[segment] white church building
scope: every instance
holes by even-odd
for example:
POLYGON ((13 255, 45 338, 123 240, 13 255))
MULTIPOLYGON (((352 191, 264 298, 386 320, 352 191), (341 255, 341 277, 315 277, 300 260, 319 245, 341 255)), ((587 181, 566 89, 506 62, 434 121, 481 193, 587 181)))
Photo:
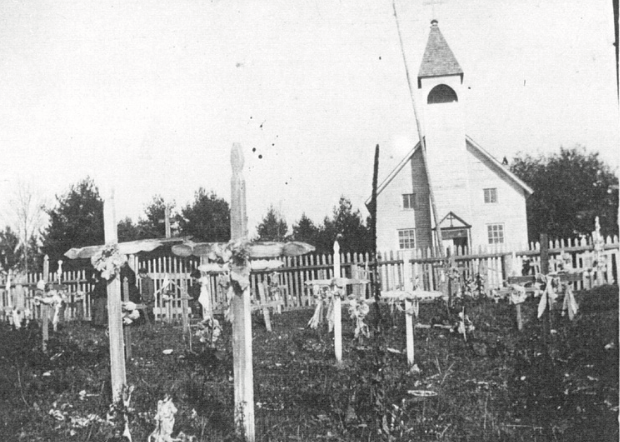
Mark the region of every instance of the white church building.
POLYGON ((436 245, 436 230, 430 199, 428 175, 432 184, 444 246, 459 246, 477 250, 479 246, 501 244, 527 244, 526 198, 533 193, 532 189, 512 173, 486 150, 466 134, 464 125, 463 80, 464 73, 438 27, 437 21, 433 20, 417 79, 421 100, 418 106, 423 112, 428 171, 427 175, 419 142, 381 183, 377 190, 377 250, 425 248, 436 245))

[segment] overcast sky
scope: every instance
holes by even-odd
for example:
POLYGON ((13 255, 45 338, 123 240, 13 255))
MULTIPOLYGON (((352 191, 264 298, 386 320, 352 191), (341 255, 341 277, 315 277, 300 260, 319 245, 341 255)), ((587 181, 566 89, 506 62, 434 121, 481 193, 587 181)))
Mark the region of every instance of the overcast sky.
MULTIPOLYGON (((35 1, 0 1, 0 203, 6 208, 19 179, 35 184, 49 202, 88 174, 100 185, 115 187, 117 218, 129 216, 136 220, 155 193, 184 207, 200 185, 230 200, 230 146, 241 141, 245 151, 249 225, 253 229, 272 203, 292 225, 304 212, 319 223, 344 194, 359 209, 370 194, 375 144, 381 144, 381 177, 386 176, 418 140, 391 0, 210 1, 156 0, 35 1)), ((616 89, 612 5, 610 0, 446 0, 437 6, 425 5, 426 0, 396 0, 410 71, 416 77, 433 15, 464 71, 466 132, 498 159, 513 158, 518 152, 551 153, 579 144, 599 153, 618 172, 619 125, 616 89)))

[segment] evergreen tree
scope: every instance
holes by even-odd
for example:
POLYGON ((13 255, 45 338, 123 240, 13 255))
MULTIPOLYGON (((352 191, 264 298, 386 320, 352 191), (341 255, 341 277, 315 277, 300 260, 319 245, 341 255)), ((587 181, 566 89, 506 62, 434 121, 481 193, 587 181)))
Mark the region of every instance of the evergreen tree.
POLYGON ((291 239, 295 241, 305 242, 316 247, 317 240, 320 233, 320 228, 314 225, 314 223, 304 212, 301 217, 297 223, 293 225, 292 230, 293 231, 291 239))
POLYGON ((188 204, 182 211, 182 215, 179 220, 180 232, 183 236, 192 236, 196 241, 215 242, 225 242, 229 241, 231 237, 230 222, 230 206, 224 199, 220 198, 213 192, 208 193, 201 187, 196 192, 193 204, 188 204))
POLYGON ((316 247, 323 253, 331 253, 333 250, 333 242, 338 239, 342 253, 352 252, 361 253, 370 252, 372 249, 372 236, 370 230, 365 224, 359 210, 353 210, 352 204, 350 200, 342 196, 339 201, 339 205, 333 209, 332 219, 326 217, 317 240, 316 247))
POLYGON ((104 240, 103 209, 103 202, 93 181, 88 177, 74 185, 72 185, 67 193, 61 196, 56 195, 56 203, 53 208, 45 209, 50 219, 49 225, 43 234, 43 241, 42 251, 49 256, 51 263, 62 259, 67 265, 66 269, 74 267, 79 264, 65 259, 63 254, 71 248, 102 244, 104 240))
POLYGON ((171 215, 174 211, 176 204, 173 200, 171 203, 166 202, 160 195, 155 195, 150 204, 146 207, 145 212, 146 218, 139 221, 137 227, 139 239, 154 238, 165 238, 166 233, 165 226, 166 206, 168 206, 171 219, 170 221, 173 225, 181 222, 181 217, 178 215, 171 215))
POLYGON ((257 241, 270 241, 283 242, 288 239, 288 226, 286 222, 272 205, 270 207, 262 222, 257 226, 257 241))
POLYGON ((16 233, 11 228, 7 226, 4 231, 0 231, 0 268, 4 271, 13 270, 21 267, 20 262, 21 255, 18 251, 18 247, 20 242, 19 238, 16 233))

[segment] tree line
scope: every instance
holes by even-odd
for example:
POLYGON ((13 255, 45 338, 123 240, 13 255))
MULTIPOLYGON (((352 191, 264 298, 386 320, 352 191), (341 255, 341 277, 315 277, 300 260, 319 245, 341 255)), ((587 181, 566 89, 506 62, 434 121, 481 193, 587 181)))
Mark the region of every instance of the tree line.
MULTIPOLYGON (((552 238, 573 238, 590 234, 594 227, 594 218, 599 216, 602 235, 618 235, 618 177, 597 153, 590 153, 580 146, 569 149, 561 148, 557 154, 535 156, 519 153, 510 164, 509 169, 535 191, 527 200, 528 234, 530 241, 536 241, 541 233, 546 233, 552 238)), ((71 248, 102 244, 104 240, 103 215, 103 201, 93 180, 87 177, 69 188, 66 193, 56 196, 53 205, 38 206, 28 186, 22 185, 11 205, 17 216, 15 226, 6 226, 0 233, 0 266, 5 272, 9 269, 41 269, 43 255, 48 254, 52 262, 63 259, 64 253, 71 248), (42 210, 49 218, 47 225, 38 231, 42 210)), ((154 196, 136 223, 128 217, 118 222, 118 239, 124 241, 165 237, 165 219, 166 207, 172 215, 170 219, 175 236, 191 236, 194 241, 225 242, 230 239, 230 207, 228 202, 214 193, 199 187, 190 203, 177 208, 175 201, 166 201, 159 195, 154 196)), ((305 214, 289 226, 281 213, 271 206, 256 228, 255 241, 303 241, 314 245, 319 253, 330 253, 337 238, 343 252, 371 252, 373 248, 370 218, 364 219, 359 209, 355 209, 350 200, 343 196, 330 214, 317 224, 305 214)), ((79 263, 66 262, 67 269, 79 263)))
MULTIPOLYGON (((51 262, 64 261, 63 267, 67 269, 83 266, 83 262, 66 260, 63 254, 73 247, 82 247, 104 243, 103 200, 94 181, 88 177, 69 187, 66 193, 55 196, 55 202, 50 208, 43 208, 49 218, 48 224, 40 231, 38 237, 33 234, 26 246, 15 231, 8 225, 0 234, 0 263, 3 270, 14 269, 25 269, 27 262, 30 269, 41 270, 43 256, 48 255, 51 262)), ((128 217, 118 221, 118 242, 166 237, 165 217, 168 208, 173 236, 188 237, 197 242, 227 242, 231 239, 230 222, 230 207, 228 201, 200 187, 194 194, 194 200, 179 209, 174 201, 166 201, 159 195, 155 195, 147 205, 142 216, 135 222, 128 217)), ((260 241, 303 241, 314 245, 319 252, 326 253, 331 250, 337 236, 344 251, 366 251, 370 245, 368 230, 359 210, 354 210, 350 201, 342 196, 338 206, 333 209, 332 217, 326 217, 322 224, 317 225, 304 214, 292 227, 292 232, 282 216, 271 206, 257 228, 257 235, 251 240, 260 241)))

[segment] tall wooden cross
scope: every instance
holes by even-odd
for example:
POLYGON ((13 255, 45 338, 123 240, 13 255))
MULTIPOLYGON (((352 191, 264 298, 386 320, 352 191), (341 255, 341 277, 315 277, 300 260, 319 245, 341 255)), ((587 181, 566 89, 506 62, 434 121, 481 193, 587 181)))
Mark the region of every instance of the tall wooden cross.
MULTIPOLYGON (((122 318, 122 309, 120 295, 120 274, 116 277, 112 278, 107 282, 107 296, 108 318, 110 350, 112 395, 114 403, 120 401, 122 397, 122 389, 126 382, 126 377, 124 351, 124 344, 122 318)), ((117 228, 114 204, 114 193, 112 189, 105 197, 104 202, 104 223, 105 245, 118 245, 117 228)))
MULTIPOLYGON (((233 323, 234 393, 235 405, 234 416, 236 432, 248 442, 255 441, 252 351, 251 308, 250 301, 250 288, 248 287, 241 291, 236 288, 232 301, 233 323)), ((244 161, 241 145, 236 143, 232 146, 231 157, 232 174, 231 183, 231 240, 236 241, 248 239, 245 182, 242 172, 244 161)))

